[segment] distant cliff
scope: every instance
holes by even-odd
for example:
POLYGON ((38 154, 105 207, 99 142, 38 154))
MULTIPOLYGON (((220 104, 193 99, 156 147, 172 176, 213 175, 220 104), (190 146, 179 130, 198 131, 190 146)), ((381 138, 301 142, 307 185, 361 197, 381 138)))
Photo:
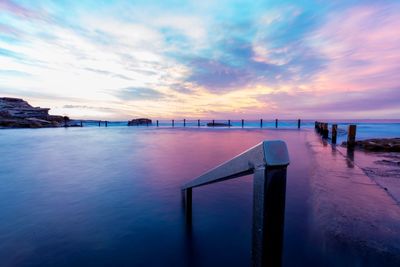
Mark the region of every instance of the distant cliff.
POLYGON ((48 108, 33 107, 27 102, 22 99, 17 98, 1 97, 0 100, 0 128, 30 128, 53 127, 61 127, 69 124, 69 119, 68 117, 49 115, 48 113, 50 109, 48 108))

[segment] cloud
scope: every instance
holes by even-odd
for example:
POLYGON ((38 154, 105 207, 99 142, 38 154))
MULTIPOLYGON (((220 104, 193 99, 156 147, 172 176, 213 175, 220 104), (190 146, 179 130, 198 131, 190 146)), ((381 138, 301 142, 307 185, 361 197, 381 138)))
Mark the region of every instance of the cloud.
POLYGON ((298 1, 238 2, 234 5, 223 2, 188 2, 178 5, 172 2, 77 2, 55 2, 50 5, 46 2, 32 1, 21 4, 16 1, 0 0, 0 8, 4 11, 0 17, 0 66, 7 66, 0 73, 0 92, 13 96, 26 96, 39 103, 66 112, 77 110, 89 116, 96 114, 117 117, 140 113, 157 116, 173 116, 179 114, 198 116, 222 116, 247 114, 258 117, 262 114, 284 113, 289 117, 302 113, 311 115, 327 111, 326 107, 340 106, 343 113, 368 112, 364 103, 376 97, 378 103, 370 109, 391 115, 400 113, 392 99, 399 99, 393 88, 399 88, 398 75, 400 71, 400 35, 396 33, 400 27, 400 5, 394 1, 337 1, 333 3, 298 1), (109 107, 113 111, 99 114, 88 107, 109 107), (384 92, 392 98, 379 97, 376 92, 384 92))
POLYGON ((120 89, 115 95, 122 100, 133 101, 150 100, 154 101, 162 99, 166 97, 167 95, 156 90, 150 88, 142 87, 128 87, 126 88, 120 89))
POLYGON ((45 14, 42 12, 27 8, 20 5, 11 0, 1 0, 0 3, 0 9, 8 12, 12 14, 13 15, 18 16, 24 19, 33 20, 45 19, 45 14))

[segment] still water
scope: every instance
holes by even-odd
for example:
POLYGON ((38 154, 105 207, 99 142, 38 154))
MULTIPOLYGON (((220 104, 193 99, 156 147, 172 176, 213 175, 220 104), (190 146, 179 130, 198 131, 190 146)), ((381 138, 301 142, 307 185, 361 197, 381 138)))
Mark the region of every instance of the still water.
POLYGON ((251 176, 193 189, 193 231, 188 235, 185 223, 180 188, 182 184, 265 139, 284 139, 287 143, 291 159, 288 170, 283 258, 284 266, 373 266, 385 258, 378 253, 368 258, 368 262, 363 261, 363 252, 348 251, 341 246, 325 248, 330 245, 321 236, 320 227, 313 221, 313 189, 310 184, 313 156, 307 145, 308 130, 286 130, 232 129, 228 130, 109 127, 105 128, 87 128, 61 129, 25 129, 0 131, 0 266, 251 266, 252 180, 251 176))

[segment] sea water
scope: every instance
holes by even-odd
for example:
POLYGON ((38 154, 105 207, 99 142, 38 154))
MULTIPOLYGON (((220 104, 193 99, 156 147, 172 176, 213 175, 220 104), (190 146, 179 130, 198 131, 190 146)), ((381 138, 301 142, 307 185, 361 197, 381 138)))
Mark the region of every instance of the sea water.
MULTIPOLYGON (((311 171, 310 163, 312 156, 306 145, 307 134, 313 134, 312 130, 218 129, 131 127, 100 127, 0 130, 0 266, 251 266, 252 177, 248 176, 199 188, 193 191, 193 225, 189 235, 185 222, 180 189, 182 184, 266 139, 284 139, 288 144, 291 161, 288 171, 283 258, 284 266, 319 266, 325 257, 320 248, 327 245, 314 233, 318 230, 312 219, 312 188, 309 182, 311 171)), ((353 265, 358 262, 365 264, 361 256, 343 255, 343 248, 330 248, 334 261, 331 266, 353 265)), ((375 263, 383 259, 377 252, 375 263)))

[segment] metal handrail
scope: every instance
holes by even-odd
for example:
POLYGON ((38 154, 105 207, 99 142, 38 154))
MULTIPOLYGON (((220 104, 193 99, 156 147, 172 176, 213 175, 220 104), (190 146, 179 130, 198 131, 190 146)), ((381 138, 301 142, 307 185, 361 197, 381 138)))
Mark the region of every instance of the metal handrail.
POLYGON ((182 188, 184 199, 187 222, 191 222, 192 210, 192 188, 223 181, 254 173, 253 194, 253 237, 252 256, 253 266, 281 266, 281 259, 283 244, 283 233, 287 167, 290 163, 288 150, 285 142, 280 140, 267 140, 251 148, 194 179, 184 184, 182 188))
POLYGON ((182 190, 186 190, 192 188, 231 179, 254 173, 255 169, 265 166, 272 167, 286 167, 289 163, 289 157, 287 147, 284 141, 278 140, 272 140, 268 141, 264 141, 251 148, 205 173, 187 183, 182 186, 182 190))

